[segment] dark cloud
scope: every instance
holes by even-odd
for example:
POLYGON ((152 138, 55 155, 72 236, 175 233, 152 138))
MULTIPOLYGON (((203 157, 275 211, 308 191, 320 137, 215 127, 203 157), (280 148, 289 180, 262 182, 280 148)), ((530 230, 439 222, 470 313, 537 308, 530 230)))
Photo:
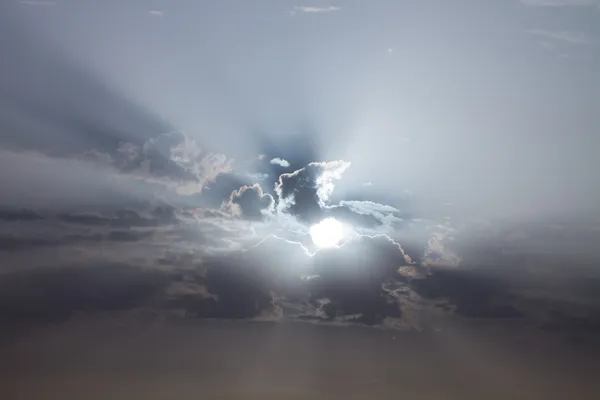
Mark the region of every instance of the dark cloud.
POLYGON ((335 203, 331 201, 335 182, 340 179, 350 164, 341 160, 331 162, 315 162, 293 172, 281 174, 275 186, 275 192, 278 198, 278 210, 292 215, 305 223, 314 223, 323 218, 332 217, 357 227, 374 229, 383 226, 392 228, 402 220, 397 216, 399 210, 391 206, 363 200, 342 200, 335 203))
POLYGON ((0 251, 17 251, 31 249, 36 247, 47 246, 57 246, 65 242, 64 241, 56 238, 30 237, 23 237, 17 236, 13 234, 4 234, 0 236, 0 251))
POLYGON ((180 194, 192 194, 201 191, 208 181, 215 179, 218 174, 231 171, 232 161, 223 155, 203 151, 196 142, 180 131, 172 131, 150 138, 141 145, 129 142, 120 142, 115 150, 110 153, 100 153, 96 151, 87 151, 84 158, 116 169, 133 177, 165 185, 174 189, 180 194))
POLYGON ((50 236, 24 236, 12 234, 4 234, 0 235, 0 251, 19 251, 38 248, 36 247, 49 247, 74 245, 82 243, 105 242, 138 242, 136 241, 151 239, 155 232, 149 231, 119 230, 114 230, 107 233, 98 232, 92 233, 75 233, 63 235, 58 234, 50 236))
POLYGON ((273 296, 270 290, 270 278, 260 274, 261 271, 249 269, 242 265, 238 265, 216 264, 209 267, 204 281, 209 292, 217 296, 218 300, 217 305, 216 316, 223 318, 245 318, 256 317, 267 311, 272 312, 275 308, 273 296))
POLYGON ((150 212, 143 216, 135 210, 118 210, 110 215, 106 215, 87 213, 70 214, 66 213, 61 213, 56 217, 60 220, 67 223, 94 226, 131 227, 153 227, 166 224, 170 224, 178 222, 178 218, 175 210, 172 206, 157 206, 150 212))
POLYGON ((521 317, 523 314, 511 305, 510 296, 511 285, 505 278, 486 271, 444 268, 436 268, 431 270, 427 279, 414 280, 411 285, 414 291, 425 298, 448 299, 455 307, 455 312, 466 317, 485 318, 521 317))
POLYGON ((398 281, 401 277, 398 273, 400 267, 407 265, 411 261, 404 253, 402 247, 387 236, 382 235, 374 237, 362 237, 347 243, 339 248, 318 251, 313 258, 313 267, 316 277, 312 282, 312 296, 314 300, 326 299, 326 303, 321 303, 322 309, 327 317, 331 318, 339 316, 356 316, 356 321, 371 324, 381 323, 386 317, 400 317, 401 311, 399 305, 391 294, 382 287, 385 283, 398 281))
POLYGON ((351 164, 344 161, 333 161, 331 162, 313 162, 302 168, 291 173, 287 173, 281 174, 275 188, 278 198, 278 210, 291 214, 295 216, 303 222, 315 222, 321 219, 323 214, 323 209, 327 204, 329 197, 333 191, 333 185, 334 181, 339 180, 344 172, 351 164))
POLYGON ((172 207, 160 206, 142 214, 133 210, 118 210, 107 213, 55 213, 48 211, 41 213, 26 209, 17 210, 3 209, 0 228, 0 250, 14 252, 41 247, 71 246, 81 244, 99 242, 136 242, 144 240, 151 241, 158 229, 162 227, 169 227, 164 233, 173 230, 175 225, 181 225, 182 221, 172 207))
MULTIPOLYGON (((301 245, 272 235, 253 247, 237 251, 205 252, 203 237, 189 238, 194 247, 181 246, 179 239, 170 238, 161 254, 147 251, 160 243, 153 239, 156 230, 111 229, 102 233, 72 234, 32 240, 26 246, 20 241, 21 251, 42 246, 53 248, 59 245, 100 241, 120 243, 121 248, 111 247, 111 257, 130 261, 89 261, 85 266, 43 267, 44 259, 39 262, 40 267, 4 274, 0 292, 0 306, 4 312, 3 321, 12 326, 24 321, 33 323, 67 318, 76 311, 91 312, 103 310, 146 308, 156 313, 173 312, 189 317, 234 319, 239 318, 293 318, 416 329, 435 328, 432 318, 439 314, 450 316, 454 314, 469 318, 518 318, 530 320, 548 331, 583 334, 594 333, 599 308, 592 305, 578 305, 569 297, 550 301, 548 288, 537 298, 530 298, 529 291, 536 289, 523 271, 498 269, 483 271, 478 269, 429 267, 412 263, 401 245, 385 235, 357 237, 338 248, 321 250, 311 256, 301 245), (137 244, 136 252, 147 258, 136 264, 130 255, 137 244), (21 292, 22 313, 11 301, 21 292)), ((563 293, 570 284, 580 294, 583 282, 559 285, 563 293)), ((597 282, 587 281, 586 290, 592 293, 598 289, 597 282)), ((200 224, 196 229, 210 236, 209 231, 200 224)), ((19 254, 14 250, 6 254, 19 254)))
POLYGON ((32 210, 24 209, 18 209, 14 210, 10 209, 0 209, 0 221, 33 221, 43 219, 43 217, 38 213, 32 210))
POLYGON ((274 211, 274 198, 269 194, 265 194, 259 184, 255 184, 251 186, 243 186, 231 193, 228 201, 224 203, 222 208, 233 215, 238 216, 244 219, 253 220, 264 220, 268 215, 272 215, 274 211))
POLYGON ((101 263, 101 264, 81 266, 77 265, 55 268, 40 268, 5 274, 0 282, 0 321, 5 335, 11 330, 23 328, 30 324, 63 320, 70 317, 76 311, 87 312, 130 309, 139 306, 154 296, 167 282, 167 275, 157 271, 149 271, 123 264, 101 263))

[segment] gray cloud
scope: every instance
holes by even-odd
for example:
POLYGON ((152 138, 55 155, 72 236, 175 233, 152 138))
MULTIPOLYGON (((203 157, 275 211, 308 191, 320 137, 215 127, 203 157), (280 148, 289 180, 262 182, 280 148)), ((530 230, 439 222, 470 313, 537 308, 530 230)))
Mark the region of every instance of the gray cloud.
POLYGON ((330 162, 314 162, 309 164, 305 167, 290 173, 281 174, 275 186, 275 191, 278 197, 278 211, 285 212, 294 215, 306 222, 314 221, 318 219, 322 216, 322 210, 327 204, 334 188, 334 181, 341 179, 342 175, 350 166, 350 162, 340 161, 332 161, 330 162))
MULTIPOLYGON (((153 182, 161 183, 174 188, 179 194, 190 194, 201 191, 207 182, 215 179, 218 174, 230 171, 234 161, 221 154, 203 152, 194 140, 189 139, 186 135, 180 132, 169 132, 150 139, 140 146, 133 143, 121 142, 113 155, 100 154, 104 161, 109 163, 120 171, 135 177, 153 182)), ((95 154, 97 160, 99 155, 95 154)))
POLYGON ((24 209, 0 209, 0 221, 26 221, 39 220, 44 218, 40 214, 32 210, 24 209))
POLYGON ((17 152, 0 150, 0 168, 4 171, 18 171, 18 175, 5 173, 0 175, 0 186, 6 189, 0 199, 1 206, 44 208, 77 208, 84 204, 93 207, 112 204, 123 208, 132 203, 151 200, 153 196, 153 188, 108 175, 104 171, 93 164, 74 159, 53 158, 39 153, 29 152, 17 152))
POLYGON ((227 212, 231 214, 245 219, 254 220, 263 220, 268 216, 273 214, 274 210, 274 198, 269 194, 265 194, 259 184, 255 184, 250 186, 242 186, 237 190, 232 192, 228 201, 224 203, 222 208, 227 212))
POLYGON ((368 218, 375 222, 376 225, 384 225, 390 227, 403 220, 395 215, 395 214, 400 212, 397 208, 391 206, 369 201, 343 200, 336 206, 331 207, 331 210, 335 213, 340 212, 341 209, 345 209, 358 218, 368 218))
POLYGON ((0 200, 0 206, 15 206, 19 207, 38 206, 80 206, 87 204, 92 206, 113 203, 122 207, 135 202, 158 202, 160 196, 166 200, 201 192, 205 186, 220 174, 231 170, 233 161, 220 154, 202 152, 194 143, 187 140, 182 133, 161 135, 140 145, 122 142, 113 154, 91 150, 67 157, 53 157, 37 152, 20 152, 0 150, 1 157, 0 166, 5 170, 19 170, 19 175, 3 174, 0 178, 0 185, 11 188, 0 200))
MULTIPOLYGON (((44 289, 42 297, 23 287, 21 302, 29 307, 25 313, 12 308, 2 315, 14 323, 18 320, 43 321, 41 314, 66 318, 80 305, 58 302, 58 282, 62 282, 63 299, 79 299, 86 312, 116 309, 136 309, 151 295, 153 312, 180 312, 184 315, 207 318, 253 318, 274 320, 285 318, 383 326, 396 329, 428 329, 430 320, 440 313, 447 317, 454 313, 475 318, 542 318, 545 327, 558 326, 567 331, 574 329, 572 298, 564 296, 554 315, 539 305, 539 298, 520 292, 523 281, 531 290, 530 269, 524 269, 513 256, 505 256, 507 264, 480 269, 474 267, 458 268, 439 267, 433 262, 414 263, 399 242, 386 235, 356 236, 339 248, 318 251, 312 255, 298 243, 271 235, 254 246, 230 247, 231 241, 248 236, 241 228, 243 223, 225 219, 187 216, 164 219, 167 225, 143 226, 137 229, 123 228, 145 218, 128 211, 114 217, 77 215, 46 226, 53 216, 21 211, 10 214, 0 224, 4 232, 11 232, 14 226, 20 226, 20 234, 11 236, 0 233, 0 262, 4 265, 19 264, 20 275, 11 275, 6 281, 38 282, 44 289), (120 293, 122 283, 141 290, 139 297, 117 297, 113 304, 94 297, 120 293), (80 274, 70 267, 74 260, 88 265, 80 274), (119 273, 111 271, 112 266, 120 265, 127 277, 121 282, 119 273), (25 262, 23 257, 35 255, 36 263, 25 262), (50 268, 50 260, 59 264, 50 268), (98 277, 108 280, 94 283, 98 277), (127 222, 117 223, 118 217, 127 222), (47 267, 30 269, 35 265, 47 267)), ((429 245, 425 260, 439 261, 436 251, 448 253, 437 241, 443 244, 448 235, 438 226, 439 235, 429 245)), ((452 251, 458 250, 472 265, 478 262, 472 249, 452 245, 452 251)), ((471 242, 498 263, 500 258, 477 242, 466 237, 460 243, 471 242)), ((0 287, 0 297, 12 296, 15 292, 7 286, 0 287)), ((575 310, 588 309, 594 311, 593 305, 575 306, 575 310)), ((162 210, 156 210, 157 217, 171 214, 162 210)), ((258 188, 252 186, 245 189, 258 195, 258 188)), ((384 206, 370 204, 374 209, 387 210, 384 206)), ((498 245, 506 248, 506 243, 494 238, 498 245)))

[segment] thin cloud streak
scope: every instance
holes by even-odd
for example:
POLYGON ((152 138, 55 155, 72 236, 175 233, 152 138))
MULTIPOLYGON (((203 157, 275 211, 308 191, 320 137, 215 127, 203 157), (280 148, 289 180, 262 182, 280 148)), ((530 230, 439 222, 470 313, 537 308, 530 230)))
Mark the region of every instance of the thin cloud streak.
POLYGON ((556 40, 569 43, 576 44, 584 44, 589 43, 590 40, 588 36, 580 32, 562 31, 549 31, 537 29, 529 30, 531 34, 556 40))
POLYGON ((538 7, 559 7, 582 6, 592 6, 599 5, 600 3, 598 0, 520 0, 524 5, 538 7))
POLYGON ((53 1, 35 0, 20 0, 19 3, 22 4, 32 6, 41 6, 50 7, 55 6, 58 4, 57 3, 53 1))
POLYGON ((294 12, 311 13, 329 13, 339 11, 341 10, 341 8, 333 6, 320 7, 312 6, 295 6, 294 8, 294 12))

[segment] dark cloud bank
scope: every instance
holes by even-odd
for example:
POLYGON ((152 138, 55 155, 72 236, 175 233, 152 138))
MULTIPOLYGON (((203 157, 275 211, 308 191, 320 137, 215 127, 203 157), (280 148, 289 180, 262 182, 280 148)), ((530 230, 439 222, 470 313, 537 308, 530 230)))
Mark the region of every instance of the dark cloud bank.
MULTIPOLYGON (((327 324, 360 325, 433 332, 448 319, 463 318, 522 321, 546 330, 560 332, 577 341, 589 340, 600 332, 600 308, 596 290, 600 281, 585 258, 552 257, 535 251, 536 225, 527 229, 506 227, 501 232, 484 229, 488 237, 482 245, 481 227, 456 232, 447 225, 432 225, 419 244, 402 245, 404 219, 398 217, 393 207, 367 201, 344 201, 334 204, 329 201, 335 180, 340 179, 349 162, 311 163, 304 168, 278 176, 272 196, 259 185, 243 185, 221 197, 220 207, 187 209, 166 204, 129 209, 68 212, 5 207, 1 212, 0 255, 5 266, 0 287, 0 319, 6 336, 43 323, 66 320, 77 315, 110 311, 150 311, 154 316, 167 315, 187 319, 297 320, 327 324), (333 215, 359 230, 337 248, 316 251, 307 244, 307 227, 314 221, 333 215), (512 235, 521 239, 517 248, 511 241, 512 235), (558 267, 564 262, 568 263, 569 273, 558 267)), ((565 233, 555 233, 554 244, 560 245, 565 233)))
POLYGON ((433 332, 443 320, 455 318, 519 319, 545 329, 563 332, 578 340, 600 332, 600 309, 596 291, 600 278, 590 266, 597 260, 593 244, 598 232, 583 224, 557 221, 555 229, 536 222, 505 226, 477 221, 455 221, 407 215, 401 204, 386 204, 363 198, 334 198, 335 188, 352 165, 346 161, 312 161, 293 170, 295 159, 283 154, 288 163, 272 162, 274 157, 257 156, 236 169, 229 158, 202 149, 184 134, 175 130, 136 141, 116 140, 111 146, 90 148, 57 155, 42 148, 1 150, 10 156, 1 160, 25 172, 18 177, 4 173, 3 184, 7 189, 0 212, 0 261, 3 266, 0 290, 0 319, 6 335, 43 322, 64 320, 76 315, 109 310, 150 310, 157 315, 177 315, 183 318, 220 319, 298 320, 327 324, 360 325, 433 332), (307 232, 311 224, 331 216, 348 225, 347 238, 338 248, 315 250, 307 232), (256 184, 256 173, 264 177, 256 184))

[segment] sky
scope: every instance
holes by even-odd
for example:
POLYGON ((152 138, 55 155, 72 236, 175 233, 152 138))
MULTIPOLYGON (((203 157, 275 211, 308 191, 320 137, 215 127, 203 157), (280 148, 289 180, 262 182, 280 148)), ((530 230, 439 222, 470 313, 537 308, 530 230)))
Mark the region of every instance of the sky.
POLYGON ((237 319, 279 322, 292 320, 345 326, 356 325, 406 331, 434 331, 449 318, 520 319, 542 328, 579 335, 598 334, 600 309, 597 243, 600 239, 600 167, 597 156, 600 145, 600 3, 596 0, 368 0, 175 0, 76 1, 72 0, 5 0, 0 6, 0 280, 1 305, 8 336, 45 322, 70 320, 78 312, 153 310, 154 315, 207 319, 237 319), (333 248, 321 249, 311 240, 310 228, 328 217, 343 223, 343 236, 333 248))

